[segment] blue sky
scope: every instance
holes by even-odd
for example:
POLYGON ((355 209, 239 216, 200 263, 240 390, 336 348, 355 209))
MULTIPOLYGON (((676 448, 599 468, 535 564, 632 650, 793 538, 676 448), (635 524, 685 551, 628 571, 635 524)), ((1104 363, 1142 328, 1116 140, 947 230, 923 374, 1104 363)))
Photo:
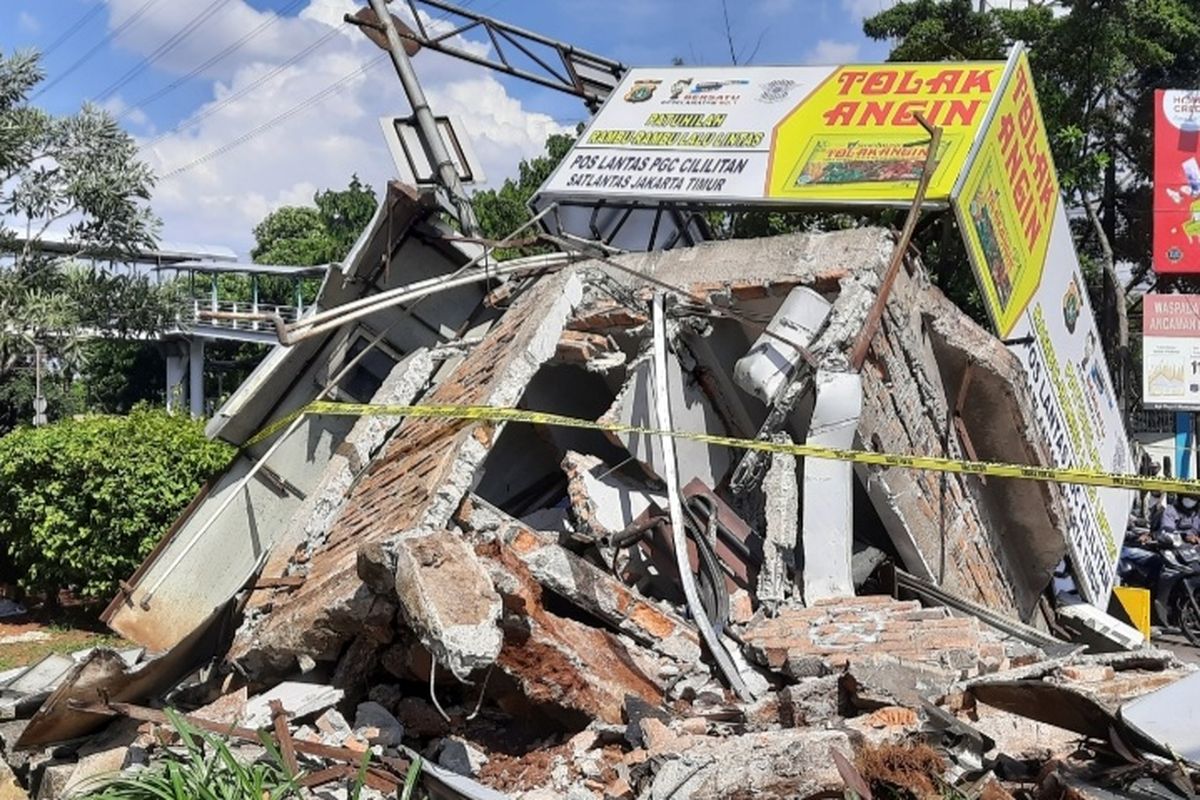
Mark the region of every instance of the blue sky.
MULTIPOLYGON (((79 28, 45 57, 46 89, 34 103, 55 113, 69 113, 89 99, 108 107, 143 147, 142 155, 163 177, 155 193, 154 208, 164 221, 164 240, 227 245, 245 254, 252 243, 252 225, 278 205, 308 202, 316 189, 344 186, 353 172, 377 187, 395 174, 379 133, 378 117, 408 111, 389 63, 372 63, 380 54, 358 31, 340 26, 342 14, 358 7, 352 0, 5 0, 0 6, 0 53, 30 46, 45 50, 79 21, 79 28), (228 146, 315 95, 317 100, 236 146, 228 146), (188 77, 198 67, 260 26, 236 51, 188 77), (192 22, 190 34, 177 36, 192 22)), ((676 56, 695 64, 730 64, 720 0, 460 0, 460 4, 631 65, 667 64, 676 56)), ((492 183, 513 174, 519 159, 538 153, 546 136, 587 118, 583 105, 573 98, 433 53, 421 53, 414 61, 436 112, 461 115, 492 183)), ((831 63, 882 60, 888 48, 861 35, 861 18, 890 4, 891 0, 729 0, 729 17, 739 58, 759 64, 831 63)), ((459 43, 483 51, 488 47, 476 33, 459 43)))

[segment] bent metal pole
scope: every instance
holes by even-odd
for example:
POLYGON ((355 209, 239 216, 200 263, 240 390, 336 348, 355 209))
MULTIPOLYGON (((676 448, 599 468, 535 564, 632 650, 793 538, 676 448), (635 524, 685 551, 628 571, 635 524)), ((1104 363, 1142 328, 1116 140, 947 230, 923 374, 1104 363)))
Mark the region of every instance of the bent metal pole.
POLYGON ((403 88, 409 100, 421 139, 437 172, 439 180, 449 194, 457 210, 460 224, 467 235, 477 235, 479 230, 470 201, 465 191, 414 69, 386 4, 386 0, 368 0, 387 39, 388 51, 403 88))

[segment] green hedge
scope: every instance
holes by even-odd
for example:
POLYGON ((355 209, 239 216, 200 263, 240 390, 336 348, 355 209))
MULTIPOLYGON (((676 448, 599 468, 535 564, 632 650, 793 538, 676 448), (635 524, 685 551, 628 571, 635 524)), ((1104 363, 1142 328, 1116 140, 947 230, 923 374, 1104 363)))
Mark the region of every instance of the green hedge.
POLYGON ((205 439, 202 422, 140 407, 127 416, 93 416, 64 420, 42 428, 20 428, 0 439, 0 565, 11 574, 0 577, 31 592, 52 592, 67 587, 83 597, 106 597, 134 570, 208 478, 230 462, 234 448, 205 439))

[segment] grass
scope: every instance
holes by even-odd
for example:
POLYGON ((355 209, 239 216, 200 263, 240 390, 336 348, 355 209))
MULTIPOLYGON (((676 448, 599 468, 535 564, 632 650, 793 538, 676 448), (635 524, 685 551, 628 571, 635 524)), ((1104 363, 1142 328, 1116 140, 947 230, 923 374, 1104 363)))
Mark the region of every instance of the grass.
POLYGON ((53 606, 27 602, 30 612, 25 616, 0 622, 0 638, 31 632, 45 633, 49 637, 43 640, 0 645, 0 672, 34 663, 52 653, 68 653, 93 647, 128 648, 132 645, 109 631, 96 617, 104 605, 96 600, 86 602, 66 598, 61 604, 53 606))
POLYGON ((168 709, 167 713, 182 742, 183 753, 174 754, 138 772, 101 779, 96 787, 78 797, 82 800, 277 800, 302 797, 296 779, 289 777, 277 748, 268 737, 262 737, 268 756, 266 760, 248 764, 237 759, 224 738, 192 727, 176 713, 168 709))
MULTIPOLYGON (((277 744, 267 734, 261 734, 261 744, 266 750, 266 757, 250 764, 241 761, 231 750, 225 737, 195 728, 173 710, 167 709, 166 714, 179 735, 183 748, 181 753, 168 752, 165 758, 142 770, 100 779, 76 800, 281 800, 304 797, 299 782, 303 776, 289 776, 277 744)), ((416 793, 422 763, 416 759, 407 774, 399 795, 405 800, 417 800, 426 796, 416 793)), ((348 795, 353 800, 360 799, 370 756, 366 751, 348 795)))
POLYGON ((0 671, 31 664, 52 653, 68 653, 92 647, 109 647, 120 649, 131 645, 120 637, 109 633, 62 624, 45 625, 29 624, 0 624, 0 638, 30 631, 44 631, 50 638, 43 640, 0 645, 0 671))

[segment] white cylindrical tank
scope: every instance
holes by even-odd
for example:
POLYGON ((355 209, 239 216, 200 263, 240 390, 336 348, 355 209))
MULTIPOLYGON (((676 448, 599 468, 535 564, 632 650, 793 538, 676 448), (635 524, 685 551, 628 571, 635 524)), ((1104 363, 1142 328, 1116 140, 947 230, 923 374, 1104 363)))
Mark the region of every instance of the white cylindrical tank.
POLYGON ((740 387, 770 405, 781 387, 792 375, 801 360, 800 351, 775 336, 780 336, 807 347, 829 313, 831 305, 822 295, 806 287, 797 287, 791 291, 778 311, 767 326, 767 331, 777 335, 773 336, 765 332, 755 341, 749 352, 735 363, 734 378, 740 387))

